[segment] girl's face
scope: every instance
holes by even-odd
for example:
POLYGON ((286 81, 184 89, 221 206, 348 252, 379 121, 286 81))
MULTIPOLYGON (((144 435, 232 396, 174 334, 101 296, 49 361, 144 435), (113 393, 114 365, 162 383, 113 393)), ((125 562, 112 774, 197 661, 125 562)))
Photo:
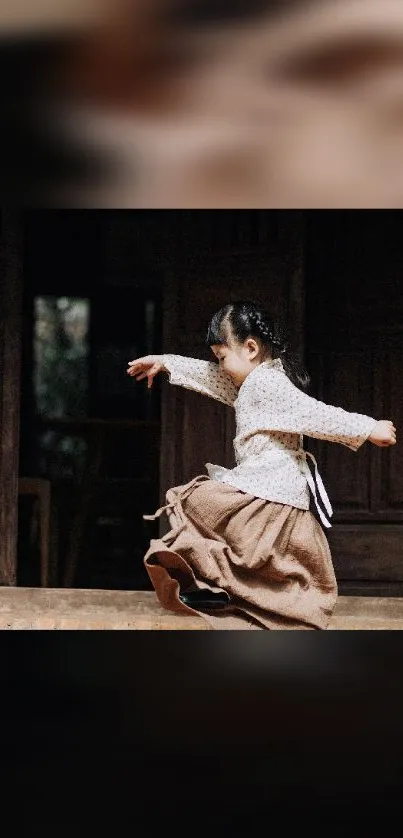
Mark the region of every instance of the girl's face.
POLYGON ((229 376, 237 387, 240 387, 248 375, 262 360, 260 347, 256 340, 249 338, 242 343, 237 342, 229 336, 226 343, 213 345, 211 347, 213 354, 217 357, 220 369, 229 376))

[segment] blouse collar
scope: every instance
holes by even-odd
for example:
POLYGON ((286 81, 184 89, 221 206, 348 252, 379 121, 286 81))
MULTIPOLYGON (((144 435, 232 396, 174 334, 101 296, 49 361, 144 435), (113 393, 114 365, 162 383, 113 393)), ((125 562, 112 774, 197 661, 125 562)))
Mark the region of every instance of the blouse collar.
POLYGON ((271 369, 276 369, 284 372, 284 368, 282 362, 279 358, 275 358, 270 360, 262 362, 255 367, 247 376, 241 385, 238 390, 237 397, 234 403, 235 404, 238 398, 239 394, 242 389, 252 376, 262 367, 267 367, 271 369))

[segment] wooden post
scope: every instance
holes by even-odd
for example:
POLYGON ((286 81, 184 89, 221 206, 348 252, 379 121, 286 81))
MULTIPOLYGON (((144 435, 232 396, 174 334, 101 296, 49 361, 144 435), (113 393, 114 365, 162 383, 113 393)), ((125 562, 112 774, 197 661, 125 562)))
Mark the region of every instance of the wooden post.
POLYGON ((22 318, 21 314, 22 296, 22 216, 16 211, 1 210, 0 217, 0 408, 0 585, 16 586, 17 582, 18 495, 20 378, 22 318))

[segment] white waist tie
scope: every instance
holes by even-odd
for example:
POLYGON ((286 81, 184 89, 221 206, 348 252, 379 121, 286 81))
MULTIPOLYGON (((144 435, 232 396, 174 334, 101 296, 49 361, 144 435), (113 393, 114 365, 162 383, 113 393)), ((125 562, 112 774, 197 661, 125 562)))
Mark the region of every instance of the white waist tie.
POLYGON ((298 458, 302 472, 306 477, 308 484, 313 495, 320 518, 324 526, 328 528, 332 526, 331 524, 322 511, 319 505, 316 490, 316 486, 306 459, 307 456, 312 460, 315 470, 315 476, 319 491, 320 497, 329 515, 329 517, 333 515, 333 511, 324 485, 318 470, 316 459, 311 453, 300 449, 298 452, 298 458))

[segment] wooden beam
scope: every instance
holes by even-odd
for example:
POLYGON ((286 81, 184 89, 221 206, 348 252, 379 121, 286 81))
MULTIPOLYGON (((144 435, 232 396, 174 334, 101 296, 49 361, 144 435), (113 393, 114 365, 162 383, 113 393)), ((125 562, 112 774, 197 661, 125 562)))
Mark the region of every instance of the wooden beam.
POLYGON ((0 248, 0 585, 17 585, 18 493, 19 449, 20 366, 21 362, 22 296, 22 220, 19 212, 1 210, 0 248))
MULTIPOLYGON (((211 630, 204 618, 196 614, 185 615, 162 609, 154 591, 125 591, 82 589, 28 588, 0 588, 0 630, 133 630, 184 631, 211 630)), ((403 630, 403 597, 353 597, 339 596, 327 630, 345 631, 350 630, 403 630)))

